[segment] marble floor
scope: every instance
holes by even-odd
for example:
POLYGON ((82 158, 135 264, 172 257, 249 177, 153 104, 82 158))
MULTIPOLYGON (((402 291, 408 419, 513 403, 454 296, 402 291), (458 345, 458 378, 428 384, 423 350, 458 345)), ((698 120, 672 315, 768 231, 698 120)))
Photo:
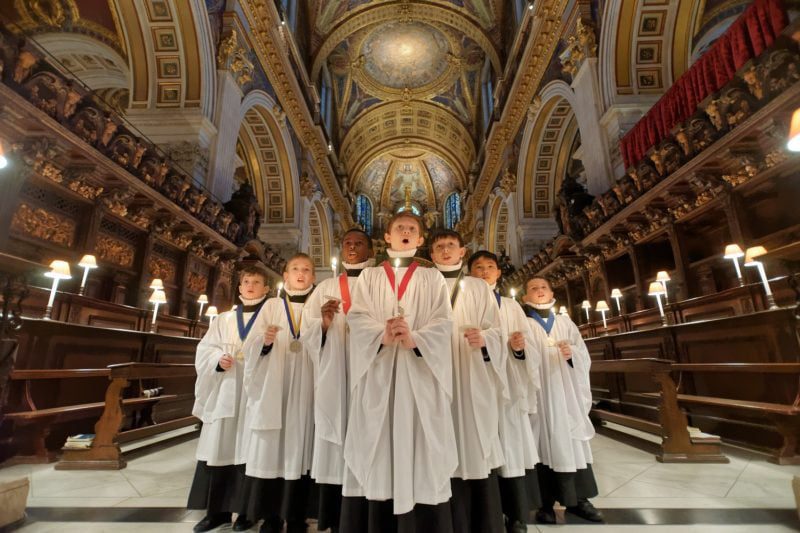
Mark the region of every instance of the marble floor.
MULTIPOLYGON (((595 459, 594 466, 600 493, 592 502, 606 514, 608 524, 602 526, 566 523, 555 526, 528 526, 531 532, 556 530, 563 533, 588 530, 630 532, 726 532, 735 533, 800 531, 791 484, 792 477, 800 474, 800 467, 772 465, 762 455, 732 447, 724 447, 731 463, 690 465, 661 464, 654 459, 652 437, 615 425, 614 430, 604 429, 591 441, 595 459)), ((31 486, 28 502, 28 521, 18 530, 28 532, 89 532, 112 531, 119 533, 157 530, 163 532, 188 532, 202 516, 202 512, 188 511, 184 508, 193 473, 196 439, 186 435, 177 439, 128 453, 128 467, 118 471, 55 471, 52 465, 19 465, 0 469, 0 479, 28 476, 31 486)))

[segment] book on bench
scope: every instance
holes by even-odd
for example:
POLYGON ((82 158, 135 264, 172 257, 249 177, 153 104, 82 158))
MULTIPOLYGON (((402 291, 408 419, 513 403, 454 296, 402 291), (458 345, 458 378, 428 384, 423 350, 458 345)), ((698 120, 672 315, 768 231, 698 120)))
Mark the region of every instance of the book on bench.
POLYGON ((95 437, 95 434, 76 434, 78 435, 69 436, 66 441, 63 447, 65 449, 81 449, 90 448, 95 437))

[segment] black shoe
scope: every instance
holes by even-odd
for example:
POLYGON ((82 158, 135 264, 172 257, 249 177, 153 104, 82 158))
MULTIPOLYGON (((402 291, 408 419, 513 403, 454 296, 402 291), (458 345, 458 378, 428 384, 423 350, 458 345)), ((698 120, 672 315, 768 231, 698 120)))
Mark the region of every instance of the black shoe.
POLYGON ((601 512, 594 507, 589 500, 579 500, 577 505, 573 507, 567 507, 566 512, 588 521, 599 523, 604 523, 604 518, 601 512))
POLYGON ((544 524, 556 524, 556 518, 555 511, 551 508, 541 508, 536 512, 535 517, 537 523, 544 524))
POLYGON ((506 524, 506 529, 507 533, 527 533, 528 529, 527 524, 521 520, 517 520, 512 522, 508 521, 506 524))
POLYGON ((283 529, 283 521, 278 518, 266 518, 259 529, 259 533, 281 533, 283 529))
POLYGON ((194 526, 193 531, 196 533, 206 532, 214 529, 220 526, 231 522, 231 517, 230 513, 219 513, 212 515, 207 515, 199 522, 194 526))
POLYGON ((254 526, 255 522, 248 520, 246 516, 240 514, 237 518, 233 525, 232 530, 235 531, 246 531, 250 529, 254 526))

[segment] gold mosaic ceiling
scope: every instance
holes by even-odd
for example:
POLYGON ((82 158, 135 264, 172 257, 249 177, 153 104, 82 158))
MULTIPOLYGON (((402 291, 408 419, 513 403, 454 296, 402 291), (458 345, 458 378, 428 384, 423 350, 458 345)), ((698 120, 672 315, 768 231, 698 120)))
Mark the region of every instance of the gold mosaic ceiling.
POLYGON ((467 171, 474 162, 480 105, 481 73, 487 60, 495 71, 499 71, 499 23, 505 2, 489 0, 355 0, 311 2, 315 33, 311 40, 314 59, 311 66, 312 76, 330 76, 335 106, 334 132, 330 132, 339 148, 339 159, 348 174, 351 190, 368 194, 376 205, 391 209, 387 202, 398 200, 390 193, 392 172, 374 172, 375 165, 387 167, 389 161, 403 160, 410 173, 420 176, 415 194, 425 208, 434 210, 445 191, 435 194, 426 170, 432 161, 452 174, 445 182, 449 188, 463 190, 467 171))

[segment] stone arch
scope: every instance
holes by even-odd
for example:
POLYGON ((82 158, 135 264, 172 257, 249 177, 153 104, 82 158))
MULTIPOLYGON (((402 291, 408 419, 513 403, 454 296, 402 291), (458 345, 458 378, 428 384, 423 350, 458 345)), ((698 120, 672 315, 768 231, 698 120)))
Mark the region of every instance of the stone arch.
POLYGON ((308 244, 308 253, 314 263, 315 268, 322 268, 330 265, 331 247, 332 238, 330 228, 330 224, 327 211, 320 200, 316 200, 310 204, 308 215, 308 231, 309 235, 308 244))
POLYGON ((274 99, 264 91, 252 91, 243 99, 240 115, 240 127, 238 139, 244 146, 248 160, 244 163, 252 166, 260 178, 253 186, 264 211, 264 222, 276 224, 295 224, 299 222, 300 203, 299 190, 299 175, 292 141, 282 115, 274 99))
POLYGON ((553 217, 553 209, 560 180, 566 171, 572 143, 579 131, 581 118, 573 111, 574 94, 566 83, 558 81, 547 85, 540 95, 542 103, 538 112, 528 120, 523 137, 522 151, 517 170, 519 195, 517 209, 522 218, 548 219, 553 217))
POLYGON ((511 231, 509 213, 509 207, 506 199, 501 196, 497 196, 491 204, 488 220, 487 242, 486 244, 489 251, 499 255, 502 250, 509 251, 509 237, 511 231))

